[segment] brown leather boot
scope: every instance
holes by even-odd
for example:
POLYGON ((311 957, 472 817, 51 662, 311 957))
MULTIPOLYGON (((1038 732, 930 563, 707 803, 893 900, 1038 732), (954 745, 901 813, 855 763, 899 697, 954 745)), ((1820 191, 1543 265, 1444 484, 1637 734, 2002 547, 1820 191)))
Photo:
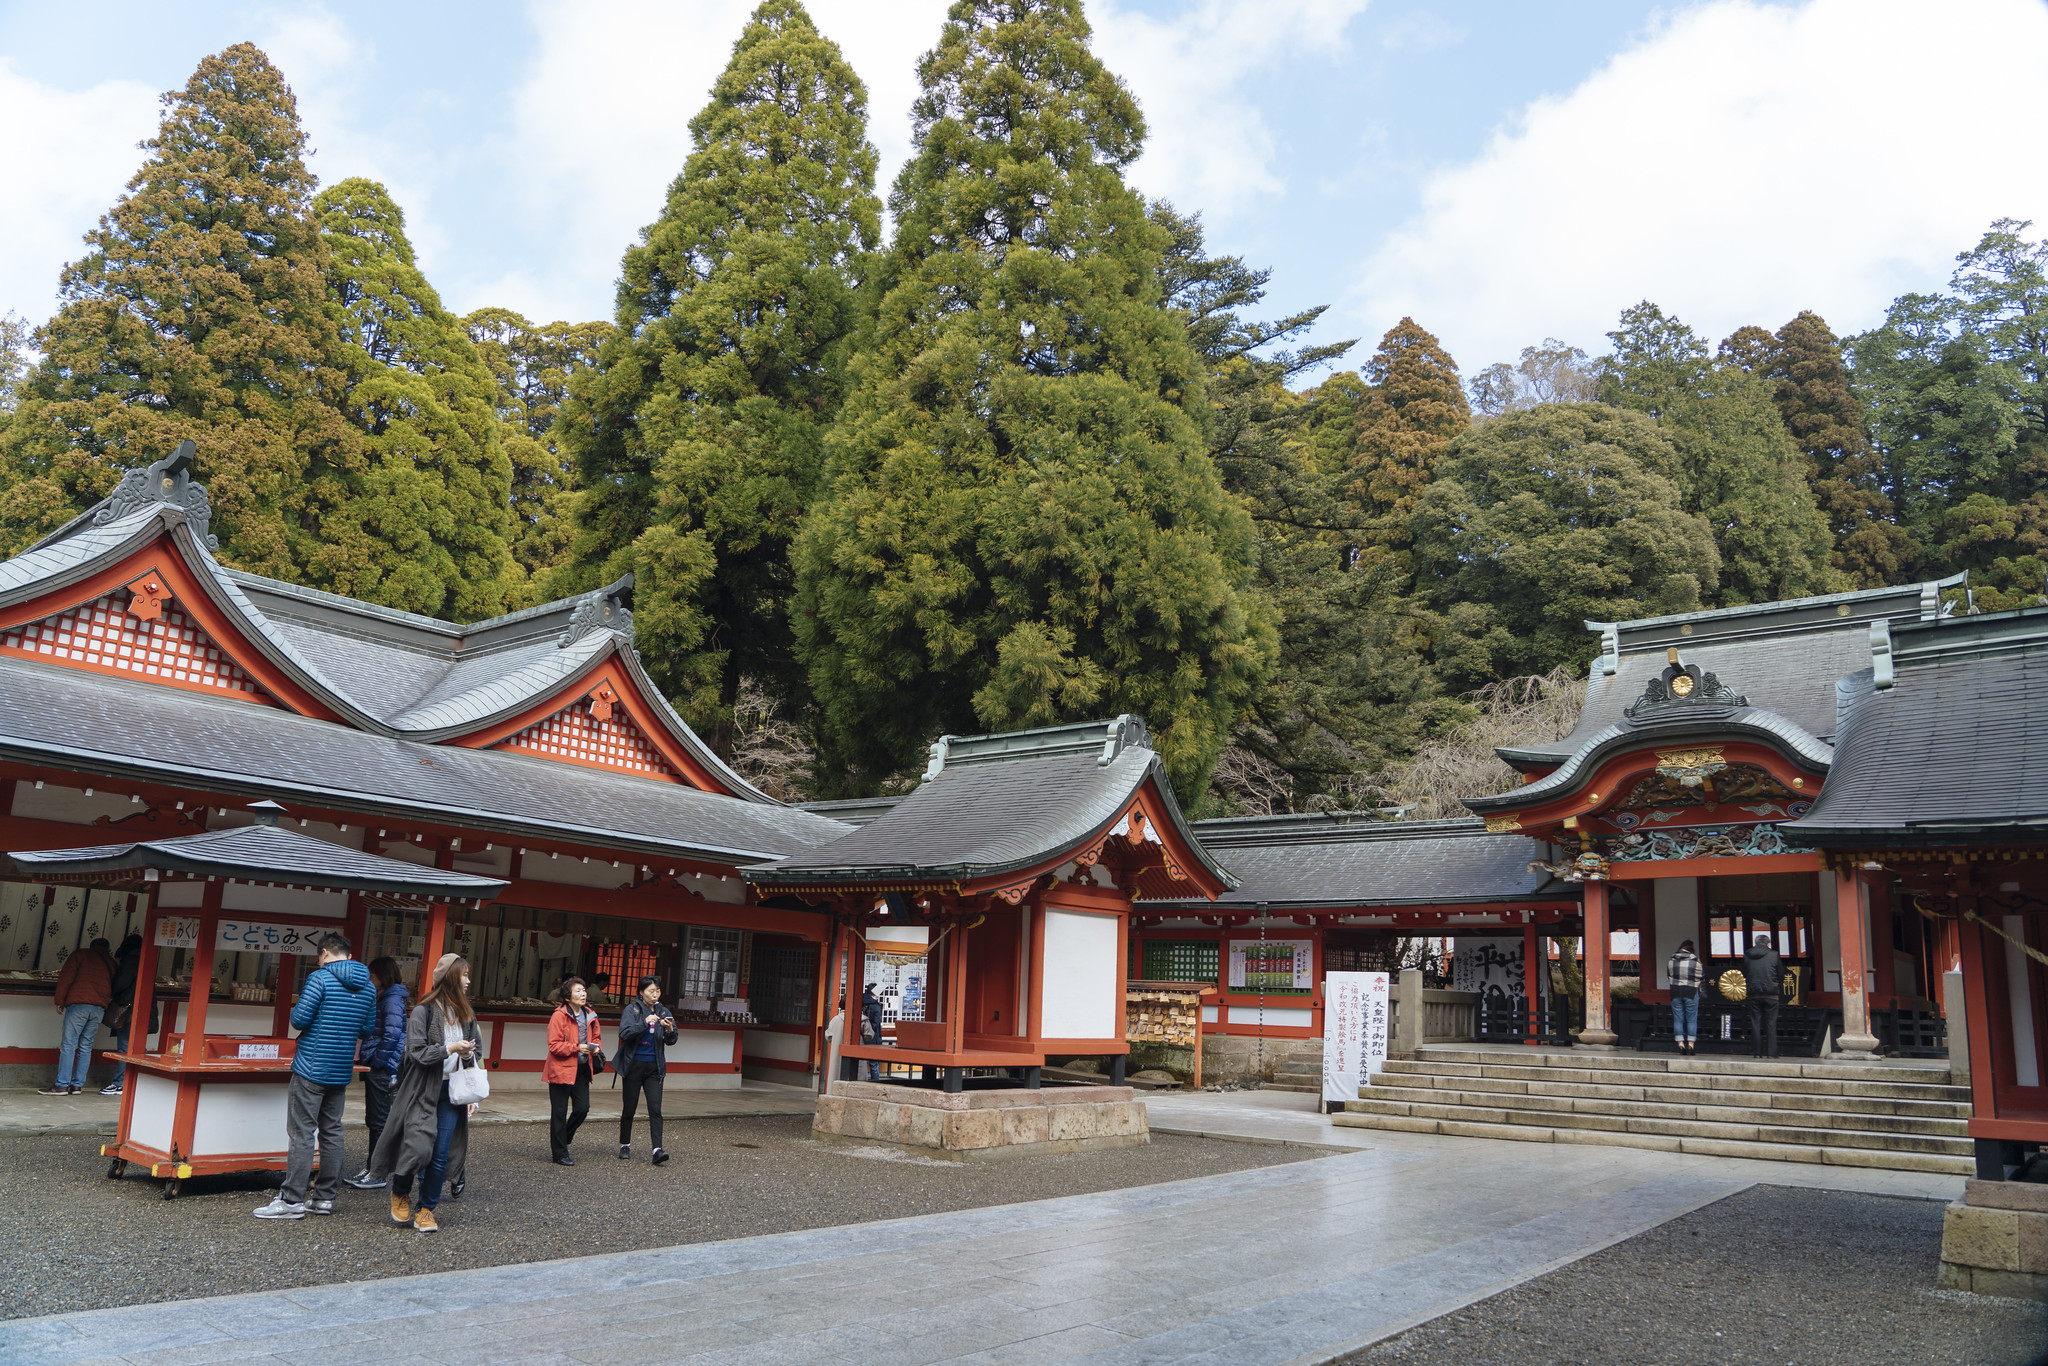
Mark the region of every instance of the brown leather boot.
POLYGON ((400 1194, 393 1192, 390 1196, 390 1216, 394 1223, 407 1224, 411 1222, 412 1215, 409 1194, 400 1194))
POLYGON ((433 1212, 423 1207, 414 1215, 413 1225, 417 1230, 426 1233, 438 1232, 438 1225, 433 1212))

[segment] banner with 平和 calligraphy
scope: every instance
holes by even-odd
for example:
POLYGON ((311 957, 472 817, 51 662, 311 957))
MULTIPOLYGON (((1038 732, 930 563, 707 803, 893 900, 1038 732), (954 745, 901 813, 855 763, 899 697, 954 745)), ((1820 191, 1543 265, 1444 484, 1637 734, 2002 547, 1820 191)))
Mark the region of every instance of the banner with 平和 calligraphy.
POLYGON ((270 953, 307 956, 318 955, 317 941, 336 927, 329 925, 296 925, 254 921, 224 920, 218 923, 216 950, 246 953, 270 953))

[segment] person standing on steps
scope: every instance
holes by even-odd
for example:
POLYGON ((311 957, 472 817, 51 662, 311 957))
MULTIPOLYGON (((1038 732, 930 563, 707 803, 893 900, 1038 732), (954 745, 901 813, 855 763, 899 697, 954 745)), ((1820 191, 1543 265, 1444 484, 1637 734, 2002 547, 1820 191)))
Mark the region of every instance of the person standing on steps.
POLYGON ((342 1114, 348 1087, 353 1078, 359 1042, 375 1032, 376 997, 371 977, 364 965, 352 959, 350 942, 340 933, 328 933, 317 941, 319 960, 290 1012, 290 1025, 298 1031, 287 1094, 286 1127, 288 1144, 286 1176, 275 1199, 253 1212, 258 1218, 288 1220, 333 1213, 334 1198, 345 1168, 342 1114), (317 1134, 319 1171, 314 1178, 314 1152, 317 1134))
POLYGON ((596 1012, 590 1008, 588 987, 579 977, 566 978, 558 993, 561 1002, 548 1023, 548 1056, 543 1065, 543 1077, 548 1085, 550 1100, 552 1161, 561 1166, 575 1165, 568 1148, 588 1113, 590 1080, 602 1065, 601 1028, 596 1012))
POLYGON ((86 949, 69 955, 58 976, 54 1000, 62 1028, 57 1074, 53 1086, 38 1093, 49 1096, 80 1095, 90 1066, 93 1040, 113 999, 113 983, 118 969, 105 938, 97 938, 86 949))
POLYGON ((1778 1058, 1777 1022, 1781 1003, 1781 960, 1768 931, 1761 935, 1752 935, 1745 955, 1746 1001, 1752 1035, 1754 1057, 1778 1058))
POLYGON ((661 990, 658 978, 650 975, 640 979, 638 994, 623 1008, 618 1033, 618 1062, 623 1074, 624 1094, 619 1133, 619 1158, 627 1161, 631 1156, 632 1129, 640 1094, 646 1095, 653 1165, 663 1165, 669 1158, 663 1146, 662 1100, 666 1069, 665 1047, 675 1044, 679 1033, 672 1015, 660 1002, 661 990))
POLYGON ((466 1166, 468 1105, 450 1101, 447 1081, 456 1068, 479 1058, 480 1034, 467 995, 470 979, 467 961, 456 957, 437 975, 429 992, 408 1015, 404 1050, 389 1119, 370 1161, 370 1178, 389 1181, 391 1221, 428 1233, 438 1232, 436 1213, 448 1172, 466 1166), (415 1214, 410 1203, 416 1178, 419 1185, 419 1208, 415 1214))
POLYGON ((1704 976, 1704 966, 1696 955, 1693 940, 1683 940, 1667 966, 1675 1038, 1679 1054, 1686 1056, 1696 1055, 1701 982, 1704 976))
POLYGON ((370 961, 368 968, 377 991, 377 1030, 362 1048, 362 1061, 368 1068, 364 1075, 365 1121, 369 1137, 364 1169, 345 1180, 351 1187, 364 1190, 383 1189, 386 1182, 370 1177, 367 1153, 375 1149, 387 1122, 393 1092, 403 1055, 410 999, 394 958, 381 956, 370 961))

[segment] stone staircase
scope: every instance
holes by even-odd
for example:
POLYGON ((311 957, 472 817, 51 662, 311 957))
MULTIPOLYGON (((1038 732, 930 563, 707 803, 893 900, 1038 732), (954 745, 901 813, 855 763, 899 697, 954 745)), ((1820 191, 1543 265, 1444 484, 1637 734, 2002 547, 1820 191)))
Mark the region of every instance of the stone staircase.
POLYGON ((1861 1063, 1666 1056, 1543 1048, 1427 1046, 1411 1059, 1392 1061, 1332 1122, 1343 1126, 1525 1141, 1586 1143, 1734 1157, 1972 1175, 1976 1166, 1966 1128, 1970 1113, 1969 1088, 1952 1084, 1946 1064, 1861 1063))
POLYGON ((1300 1043, 1276 1066, 1273 1077, 1261 1089, 1319 1094, 1322 1090, 1322 1064, 1323 1046, 1321 1040, 1312 1040, 1305 1043, 1300 1043))

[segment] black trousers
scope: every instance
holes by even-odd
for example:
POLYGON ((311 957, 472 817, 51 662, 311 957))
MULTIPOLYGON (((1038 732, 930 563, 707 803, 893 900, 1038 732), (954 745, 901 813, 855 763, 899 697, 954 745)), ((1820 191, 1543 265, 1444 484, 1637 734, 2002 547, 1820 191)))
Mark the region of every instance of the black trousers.
POLYGON ((587 1063, 579 1061, 576 1080, 573 1084, 549 1083, 552 1155, 556 1158, 567 1156, 569 1145, 589 1112, 589 1090, 591 1077, 587 1063))
POLYGON ((665 1078, 657 1061, 636 1061, 628 1064, 622 1078, 624 1092, 619 1134, 620 1145, 629 1145, 640 1093, 645 1092, 650 1132, 654 1148, 659 1149, 663 1144, 663 1118, 661 1110, 664 1082, 665 1078))
POLYGON ((1779 1057, 1777 1034, 1777 1024, 1781 1001, 1776 998, 1761 998, 1751 995, 1746 1002, 1752 1035, 1754 1056, 1779 1057))
POLYGON ((390 1074, 383 1073, 373 1068, 364 1075, 365 1099, 365 1119, 369 1137, 369 1145, 365 1153, 374 1152, 379 1138, 387 1123, 392 1098, 393 1080, 390 1074))

